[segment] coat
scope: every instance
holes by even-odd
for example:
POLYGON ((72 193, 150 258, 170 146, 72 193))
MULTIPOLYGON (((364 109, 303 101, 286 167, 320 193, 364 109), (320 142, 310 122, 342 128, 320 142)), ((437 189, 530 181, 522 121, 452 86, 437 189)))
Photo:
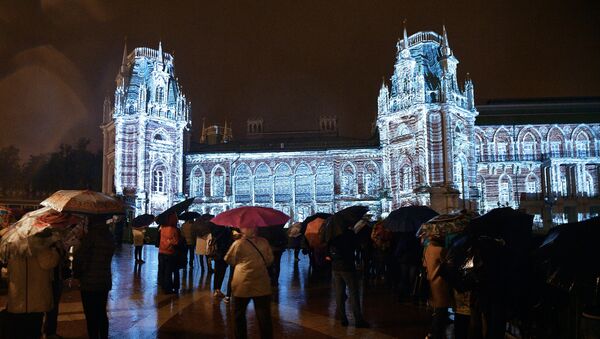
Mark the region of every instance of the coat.
POLYGON ((427 270, 427 278, 429 282, 431 291, 430 298, 431 306, 435 308, 444 308, 452 306, 452 301, 450 288, 446 281, 439 275, 440 266, 442 258, 445 254, 445 248, 430 243, 424 250, 423 266, 425 266, 427 270))
POLYGON ((193 221, 186 221, 182 226, 181 231, 185 239, 188 246, 193 245, 194 245, 196 238, 196 237, 193 231, 193 221))
POLYGON ((112 287, 112 282, 111 263, 115 247, 113 238, 107 226, 99 224, 88 226, 88 232, 83 238, 79 247, 75 251, 73 257, 73 273, 75 278, 79 279, 82 291, 109 291, 112 287))
POLYGON ((9 259, 8 264, 8 300, 7 304, 8 312, 13 313, 25 313, 46 312, 51 310, 53 306, 53 297, 52 282, 54 278, 54 269, 58 264, 60 259, 57 251, 53 249, 49 249, 40 252, 37 256, 27 257, 14 256, 9 259))
POLYGON ((169 226, 162 225, 160 229, 160 238, 159 253, 162 254, 172 255, 175 254, 177 246, 179 242, 180 233, 177 227, 169 226))
POLYGON ((231 284, 232 288, 232 295, 236 297, 254 297, 271 295, 271 283, 268 271, 268 267, 273 263, 273 255, 270 245, 266 239, 259 237, 247 237, 245 236, 240 239, 236 240, 231 246, 225 256, 225 261, 230 265, 235 267, 231 284), (257 250, 257 249, 262 253, 262 257, 257 250), (251 241, 256 247, 252 246, 251 241))

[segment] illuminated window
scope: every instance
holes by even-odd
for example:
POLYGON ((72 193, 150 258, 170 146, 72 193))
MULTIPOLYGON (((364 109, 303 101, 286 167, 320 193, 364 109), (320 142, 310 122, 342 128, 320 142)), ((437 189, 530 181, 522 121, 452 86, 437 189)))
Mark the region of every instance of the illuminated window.
POLYGON ((502 161, 506 160, 507 148, 507 143, 503 142, 497 142, 497 156, 498 160, 502 161))
POLYGON ((316 179, 316 200, 320 202, 329 202, 332 200, 334 191, 334 177, 333 168, 328 165, 321 165, 317 168, 316 179))
POLYGON ((528 141, 524 142, 523 143, 523 151, 524 159, 527 160, 533 160, 535 152, 535 146, 534 142, 528 141))
POLYGON ((306 164, 302 164, 297 167, 295 175, 295 202, 312 202, 313 192, 313 174, 310 168, 306 164))
POLYGON ((254 185, 255 203, 266 203, 270 204, 272 202, 273 184, 271 177, 271 172, 268 166, 263 163, 256 169, 254 181, 254 185))
POLYGON ((203 197, 204 195, 204 173, 201 168, 197 167, 192 171, 190 181, 190 193, 192 197, 203 197))
POLYGON ((409 165, 405 165, 402 169, 402 191, 408 191, 412 190, 413 186, 413 182, 412 169, 409 165))
POLYGON ((506 182, 501 182, 499 186, 499 202, 502 204, 508 203, 510 200, 510 191, 509 182, 504 181, 506 182))
POLYGON ((242 164, 236 169, 234 176, 234 195, 236 203, 251 203, 252 199, 252 188, 251 173, 250 169, 246 164, 242 164))
POLYGON ((586 137, 581 138, 580 136, 576 142, 576 147, 577 157, 583 158, 588 156, 589 148, 589 143, 586 137))
POLYGON ((554 157, 560 157, 561 149, 561 142, 559 141, 554 141, 550 143, 550 152, 553 158, 554 157))
POLYGON ((536 193, 537 191, 536 186, 536 182, 530 179, 529 178, 526 184, 526 192, 529 193, 536 193))
POLYGON ((380 184, 379 171, 377 165, 372 162, 365 165, 364 184, 365 194, 372 196, 379 194, 380 184))
POLYGON ((282 163, 276 167, 275 172, 274 178, 275 194, 275 203, 288 203, 292 201, 293 184, 292 183, 292 172, 289 166, 285 163, 282 163))
POLYGON ((349 163, 343 167, 341 175, 341 194, 346 195, 356 195, 356 174, 353 167, 349 163))
POLYGON ((165 182, 164 173, 162 169, 155 169, 153 173, 153 181, 152 190, 153 192, 164 193, 165 191, 165 182))
POLYGON ((216 197, 225 197, 225 173, 223 169, 219 166, 213 169, 211 176, 211 196, 216 197))
POLYGON ((164 91, 162 86, 158 86, 156 89, 156 102, 158 103, 162 103, 164 99, 164 91))

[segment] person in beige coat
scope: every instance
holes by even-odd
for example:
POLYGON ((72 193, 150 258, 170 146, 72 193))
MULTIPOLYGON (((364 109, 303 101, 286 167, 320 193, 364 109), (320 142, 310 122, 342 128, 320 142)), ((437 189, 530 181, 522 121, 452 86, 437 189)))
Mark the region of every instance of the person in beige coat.
POLYGON ((47 248, 32 256, 13 256, 8 261, 8 297, 7 308, 10 321, 9 338, 33 338, 38 339, 41 335, 44 312, 50 311, 53 306, 53 296, 52 283, 54 276, 54 269, 59 263, 59 254, 55 248, 47 248))
POLYGON ((225 256, 225 261, 234 268, 233 279, 231 283, 232 289, 235 324, 235 338, 247 338, 246 310, 250 300, 253 300, 260 331, 260 338, 273 338, 270 308, 271 287, 268 267, 273 263, 273 256, 270 245, 266 239, 256 236, 256 228, 241 228, 242 238, 237 240, 233 243, 225 256))
POLYGON ((443 245, 443 241, 439 239, 430 239, 424 250, 423 264, 426 268, 427 272, 427 277, 430 287, 430 304, 433 309, 431 329, 428 338, 432 339, 445 338, 445 333, 448 317, 448 308, 452 306, 452 299, 449 286, 439 273, 442 258, 446 256, 446 251, 443 245))

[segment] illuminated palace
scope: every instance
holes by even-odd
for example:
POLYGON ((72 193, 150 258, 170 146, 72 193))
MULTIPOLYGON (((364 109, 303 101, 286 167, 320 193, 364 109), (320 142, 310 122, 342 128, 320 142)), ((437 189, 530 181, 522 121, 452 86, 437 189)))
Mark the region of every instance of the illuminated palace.
POLYGON ((104 192, 125 196, 137 213, 157 213, 185 197, 196 198, 192 209, 213 214, 241 205, 254 205, 274 207, 291 215, 294 220, 300 220, 316 212, 331 212, 355 204, 367 205, 376 216, 402 206, 417 204, 428 205, 441 212, 462 208, 484 211, 501 205, 524 208, 547 221, 553 213, 585 216, 598 212, 600 148, 600 125, 590 113, 599 113, 598 100, 498 102, 476 108, 474 104, 474 86, 469 77, 459 86, 456 60, 444 28, 443 33, 421 32, 403 38, 397 44, 397 56, 391 80, 383 83, 377 100, 378 113, 373 125, 373 137, 361 141, 338 136, 336 116, 321 116, 314 131, 276 133, 265 131, 261 117, 247 120, 247 137, 241 141, 235 140, 229 126, 202 126, 201 140, 189 141, 190 105, 180 87, 174 72, 173 56, 161 49, 137 48, 128 54, 125 48, 121 67, 116 79, 114 102, 105 99, 103 128, 104 138, 104 192))

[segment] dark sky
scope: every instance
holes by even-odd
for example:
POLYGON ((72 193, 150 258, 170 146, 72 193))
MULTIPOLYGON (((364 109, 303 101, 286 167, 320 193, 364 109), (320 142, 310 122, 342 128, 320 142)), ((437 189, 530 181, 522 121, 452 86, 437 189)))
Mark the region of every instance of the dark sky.
POLYGON ((485 103, 488 99, 575 96, 600 96, 600 11, 598 1, 533 0, 529 1, 307 1, 206 1, 44 0, 40 1, 2 0, 0 4, 0 116, 2 120, 0 147, 13 144, 23 150, 24 156, 54 150, 60 142, 70 142, 81 137, 91 138, 95 148, 101 145, 100 125, 103 97, 114 92, 114 79, 120 63, 125 35, 130 50, 138 45, 156 48, 160 39, 166 52, 174 52, 176 72, 184 91, 193 104, 193 130, 198 131, 203 117, 214 123, 233 122, 235 136, 244 137, 246 118, 262 116, 266 131, 314 129, 319 115, 337 115, 341 135, 366 138, 376 113, 376 100, 382 77, 390 79, 395 59, 395 43, 402 34, 402 21, 406 17, 409 35, 422 29, 441 32, 442 23, 446 25, 451 46, 459 62, 460 78, 469 72, 474 82, 477 104, 485 103))

